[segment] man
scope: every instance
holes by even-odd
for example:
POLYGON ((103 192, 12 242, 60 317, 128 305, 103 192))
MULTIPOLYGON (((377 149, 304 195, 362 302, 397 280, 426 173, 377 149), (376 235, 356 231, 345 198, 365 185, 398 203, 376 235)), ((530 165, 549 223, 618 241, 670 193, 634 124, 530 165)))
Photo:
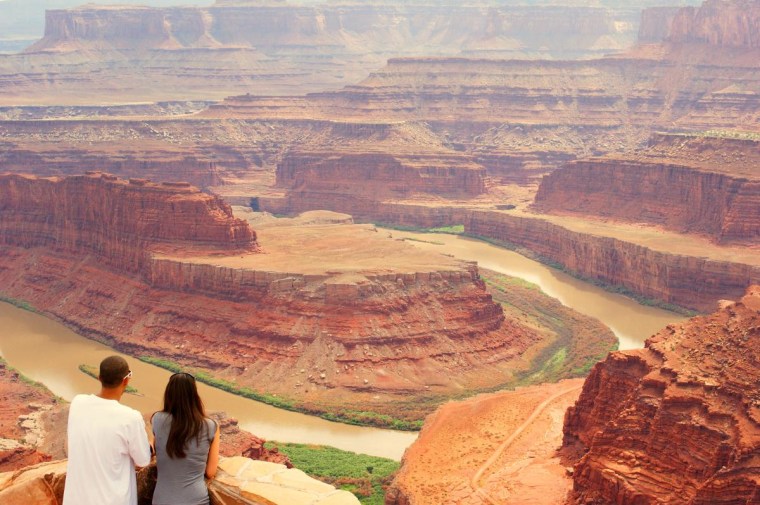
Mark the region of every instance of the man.
POLYGON ((151 457, 149 444, 142 415, 137 411, 119 403, 132 375, 127 362, 120 356, 111 356, 101 361, 98 379, 102 383, 99 395, 77 395, 71 403, 68 421, 68 467, 63 501, 63 505, 137 505, 135 466, 148 466, 151 457))

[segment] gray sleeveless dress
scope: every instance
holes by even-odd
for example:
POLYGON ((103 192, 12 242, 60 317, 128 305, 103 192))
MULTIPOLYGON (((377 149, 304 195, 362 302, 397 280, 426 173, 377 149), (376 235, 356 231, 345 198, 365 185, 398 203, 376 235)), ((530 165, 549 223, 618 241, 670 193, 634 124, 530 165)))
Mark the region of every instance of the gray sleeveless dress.
POLYGON ((205 419, 207 431, 202 428, 198 439, 191 439, 185 449, 186 457, 179 459, 170 459, 166 452, 166 445, 171 425, 172 415, 162 412, 156 412, 152 419, 152 428, 155 438, 158 478, 152 501, 153 505, 209 505, 209 497, 204 478, 205 469, 210 445, 214 437, 216 429, 216 423, 210 419, 205 419))

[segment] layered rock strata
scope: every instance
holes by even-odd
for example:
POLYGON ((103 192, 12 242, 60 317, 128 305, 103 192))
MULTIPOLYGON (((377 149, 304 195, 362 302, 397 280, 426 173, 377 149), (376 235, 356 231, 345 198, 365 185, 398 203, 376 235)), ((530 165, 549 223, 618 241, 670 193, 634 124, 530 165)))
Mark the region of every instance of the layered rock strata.
POLYGON ((120 180, 109 174, 91 173, 87 175, 59 179, 17 175, 0 175, 0 243, 18 247, 46 247, 72 254, 94 255, 101 262, 122 271, 137 272, 149 263, 148 251, 175 247, 228 254, 243 251, 248 252, 256 250, 256 236, 246 223, 233 217, 230 208, 219 198, 203 194, 187 183, 169 183, 155 184, 143 179, 120 180))
POLYGON ((760 2, 753 0, 726 1, 722 0, 706 0, 698 9, 694 7, 685 7, 679 10, 672 22, 668 40, 673 43, 698 44, 747 49, 760 49, 760 43, 757 39, 757 34, 760 30, 760 2))
POLYGON ((647 341, 646 349, 613 353, 593 369, 575 406, 568 410, 565 420, 565 446, 579 445, 585 453, 573 472, 575 503, 641 503, 698 504, 759 503, 760 499, 760 394, 758 378, 760 367, 760 288, 755 286, 737 303, 727 303, 716 313, 668 327, 647 341))
MULTIPOLYGON (((462 207, 397 203, 350 197, 332 199, 328 206, 366 221, 429 228, 463 225, 466 233, 519 247, 527 253, 557 264, 582 277, 621 287, 646 298, 663 301, 699 311, 711 311, 719 299, 738 298, 750 284, 760 283, 760 265, 749 249, 739 257, 736 250, 714 246, 714 254, 705 257, 706 250, 698 246, 682 253, 669 251, 670 245, 662 244, 658 247, 638 242, 623 229, 609 235, 596 229, 592 233, 587 226, 580 230, 541 216, 505 211, 469 209, 462 207)), ((324 199, 259 198, 258 203, 262 210, 277 213, 301 212, 326 207, 324 199)))
POLYGON ((4 295, 26 300, 33 306, 68 323, 82 333, 136 355, 153 355, 202 369, 315 410, 344 409, 361 400, 364 410, 378 409, 417 420, 428 406, 415 399, 496 386, 508 382, 549 342, 535 330, 508 319, 487 292, 475 265, 425 253, 381 236, 370 226, 346 226, 337 234, 321 226, 266 231, 268 239, 261 255, 248 224, 233 218, 219 200, 182 185, 153 184, 143 181, 121 181, 107 175, 94 174, 66 179, 40 179, 18 176, 0 177, 0 235, 3 243, 0 270, 4 295), (392 405, 407 402, 406 410, 399 413, 392 405))
POLYGON ((639 11, 628 6, 590 7, 573 5, 523 6, 420 3, 411 5, 391 0, 383 2, 297 5, 284 2, 220 3, 204 8, 182 7, 156 8, 132 6, 90 6, 46 11, 44 37, 20 54, 0 57, 0 82, 4 90, 4 103, 84 103, 88 100, 111 103, 115 94, 123 101, 136 102, 178 99, 212 99, 249 91, 278 94, 332 89, 363 78, 392 55, 469 55, 481 57, 589 57, 622 50, 634 42, 639 11))
POLYGON ((545 212, 589 216, 656 225, 682 233, 705 234, 718 243, 734 243, 757 244, 760 240, 760 176, 755 169, 760 163, 760 140, 658 135, 652 139, 653 145, 647 150, 624 156, 609 156, 572 162, 543 178, 535 199, 535 208, 545 212))
POLYGON ((277 186, 289 189, 292 194, 301 190, 311 193, 320 193, 329 198, 336 193, 376 197, 384 195, 398 198, 409 197, 416 193, 425 193, 451 197, 470 197, 485 193, 485 169, 464 156, 444 153, 425 155, 421 154, 343 153, 333 151, 324 153, 290 153, 277 165, 276 178, 277 186))

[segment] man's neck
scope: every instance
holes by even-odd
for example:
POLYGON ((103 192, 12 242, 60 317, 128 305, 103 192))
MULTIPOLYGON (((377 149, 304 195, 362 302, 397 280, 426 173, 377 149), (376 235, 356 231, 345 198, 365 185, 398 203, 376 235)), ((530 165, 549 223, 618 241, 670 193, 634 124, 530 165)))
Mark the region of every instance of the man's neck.
POLYGON ((123 388, 117 387, 119 388, 101 388, 100 394, 96 395, 103 399, 120 401, 123 394, 123 388))

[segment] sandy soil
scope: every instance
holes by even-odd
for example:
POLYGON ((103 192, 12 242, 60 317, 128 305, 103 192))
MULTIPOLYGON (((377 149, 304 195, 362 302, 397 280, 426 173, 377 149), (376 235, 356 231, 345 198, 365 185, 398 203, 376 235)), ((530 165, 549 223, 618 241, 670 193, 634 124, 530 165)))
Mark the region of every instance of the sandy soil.
POLYGON ((353 273, 359 274, 400 272, 407 273, 462 269, 463 262, 440 254, 423 251, 401 240, 394 239, 391 232, 377 230, 374 225, 333 224, 350 220, 349 216, 328 212, 316 212, 306 213, 298 219, 263 219, 241 209, 236 209, 236 216, 252 220, 252 226, 256 231, 262 252, 224 257, 203 256, 183 257, 182 262, 207 263, 236 268, 242 268, 272 272, 286 272, 317 275, 353 273))
POLYGON ((418 440, 406 451, 402 466, 394 485, 415 505, 469 505, 502 504, 562 505, 573 484, 565 466, 556 452, 561 444, 564 412, 579 396, 583 380, 577 379, 553 384, 546 384, 512 391, 480 396, 461 402, 446 404, 428 419, 418 440))

